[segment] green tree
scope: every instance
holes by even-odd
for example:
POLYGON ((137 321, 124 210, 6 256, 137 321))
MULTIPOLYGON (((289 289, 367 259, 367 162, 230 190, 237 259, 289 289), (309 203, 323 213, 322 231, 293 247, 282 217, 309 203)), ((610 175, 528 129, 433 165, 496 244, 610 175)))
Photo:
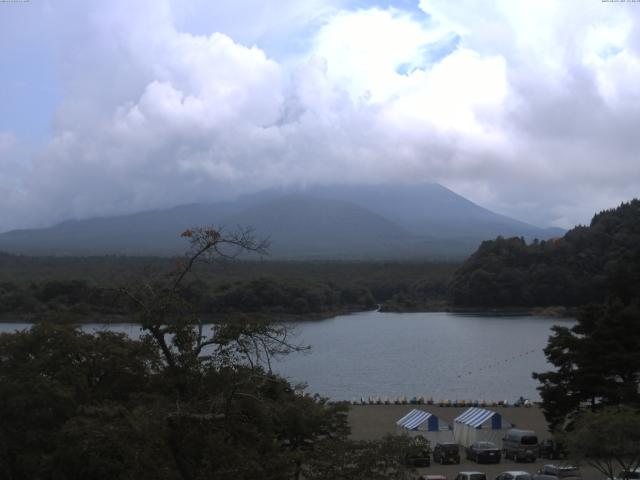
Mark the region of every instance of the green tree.
POLYGON ((41 324, 32 327, 29 331, 0 335, 0 471, 9 479, 49 478, 55 469, 54 458, 58 447, 63 445, 58 435, 88 405, 117 405, 127 406, 137 403, 139 398, 152 394, 155 388, 154 377, 159 371, 159 358, 155 350, 149 343, 131 340, 121 334, 102 332, 91 335, 72 327, 41 324))
POLYGON ((640 310, 636 304, 624 305, 616 300, 604 306, 593 306, 583 309, 579 315, 577 324, 570 328, 556 326, 547 346, 544 351, 549 362, 556 367, 555 371, 533 374, 534 378, 541 382, 539 389, 542 398, 544 413, 552 429, 561 429, 569 424, 575 414, 586 408, 593 410, 609 405, 640 405, 640 352, 637 347, 640 343, 640 310))
POLYGON ((522 238, 501 238, 483 242, 476 252, 468 258, 456 272, 450 284, 449 297, 453 305, 461 307, 507 307, 512 306, 535 307, 563 305, 569 307, 579 307, 595 302, 599 303, 605 301, 612 286, 616 288, 618 295, 624 302, 631 297, 639 298, 640 285, 640 200, 635 199, 612 210, 604 211, 594 216, 589 226, 578 226, 568 232, 561 238, 527 244, 522 238))
POLYGON ((621 472, 633 471, 640 467, 640 414, 638 410, 627 407, 607 407, 595 412, 585 411, 576 420, 572 431, 565 433, 562 438, 570 457, 579 463, 585 463, 591 466, 610 479, 618 477, 621 472))
POLYGON ((265 244, 255 241, 248 230, 227 235, 211 228, 188 230, 182 234, 191 241, 192 250, 171 274, 121 288, 121 292, 135 305, 143 333, 139 341, 111 332, 86 333, 74 326, 39 324, 27 331, 0 335, 0 478, 15 480, 40 479, 172 479, 190 480, 208 478, 241 480, 247 478, 277 479, 311 477, 320 457, 339 468, 370 471, 371 451, 388 460, 378 471, 397 472, 399 468, 382 452, 396 452, 402 441, 356 443, 348 441, 347 405, 328 403, 326 399, 304 395, 271 370, 271 358, 306 348, 290 343, 286 327, 239 316, 211 327, 204 325, 192 303, 199 298, 185 283, 197 262, 204 259, 232 256, 243 250, 263 252, 265 244), (337 448, 345 450, 347 464, 322 456, 337 448))
POLYGON ((407 474, 415 470, 404 464, 403 459, 406 453, 416 448, 414 440, 407 436, 394 436, 388 435, 380 441, 348 441, 344 439, 336 441, 320 441, 305 467, 304 478, 311 480, 403 480, 407 478, 407 474))

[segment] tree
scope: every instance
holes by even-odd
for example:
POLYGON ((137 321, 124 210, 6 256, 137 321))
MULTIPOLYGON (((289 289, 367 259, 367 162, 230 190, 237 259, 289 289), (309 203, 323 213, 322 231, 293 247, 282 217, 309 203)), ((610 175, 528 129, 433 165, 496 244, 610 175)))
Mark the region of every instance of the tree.
POLYGON ((380 441, 349 441, 342 439, 335 441, 320 441, 305 467, 304 478, 311 480, 391 480, 395 479, 402 480, 407 478, 407 473, 414 471, 412 467, 407 466, 402 460, 405 454, 416 447, 414 440, 407 436, 394 436, 388 435, 380 441))
POLYGON ((610 479, 618 477, 620 472, 633 471, 640 466, 640 414, 638 410, 627 407, 607 407, 595 412, 587 411, 582 413, 576 421, 573 430, 562 435, 563 441, 567 448, 569 456, 579 463, 583 462, 591 466, 610 479))
POLYGON ((579 307, 594 302, 605 302, 611 286, 617 289, 619 299, 637 298, 640 286, 640 200, 635 199, 628 203, 623 203, 615 209, 604 211, 594 216, 590 226, 578 226, 569 231, 561 238, 527 244, 522 238, 501 238, 483 242, 475 253, 471 255, 455 273, 450 284, 449 295, 451 302, 457 307, 507 307, 511 306, 534 307, 556 306, 579 307))
MULTIPOLYGON (((131 340, 122 334, 107 332, 87 334, 72 326, 37 324, 28 331, 0 335, 0 477, 14 480, 36 478, 49 478, 57 470, 55 458, 66 443, 62 432, 89 414, 88 407, 99 409, 119 404, 125 410, 131 405, 142 404, 141 398, 150 398, 157 387, 155 381, 160 371, 160 360, 154 347, 147 342, 131 340)), ((122 436, 119 442, 127 444, 122 436)))
POLYGON ((577 324, 570 328, 556 326, 547 346, 544 350, 548 360, 558 370, 541 373, 534 373, 533 377, 541 382, 539 389, 542 399, 544 413, 552 430, 561 429, 567 426, 575 415, 586 408, 596 410, 608 405, 640 405, 640 352, 637 347, 640 343, 640 310, 635 303, 625 305, 617 300, 611 300, 607 305, 584 308, 579 315, 577 324))
POLYGON ((157 344, 166 365, 164 372, 178 405, 168 416, 169 448, 183 478, 197 478, 204 472, 216 472, 217 478, 243 478, 260 474, 268 478, 281 478, 298 474, 301 468, 301 452, 318 438, 344 437, 348 433, 345 406, 331 405, 319 397, 305 397, 296 393, 289 383, 273 374, 271 370, 272 357, 307 349, 289 342, 287 328, 267 322, 236 316, 233 321, 216 325, 208 334, 184 293, 184 281, 200 260, 232 257, 243 251, 265 253, 267 244, 256 240, 249 229, 226 234, 213 228, 198 228, 185 231, 182 235, 190 241, 191 251, 171 275, 160 281, 122 290, 137 304, 142 328, 148 333, 147 340, 157 344))
POLYGON ((637 347, 640 342, 640 201, 634 200, 613 210, 605 211, 595 216, 589 227, 577 227, 566 234, 562 242, 558 243, 563 263, 567 264, 578 280, 585 274, 591 278, 588 282, 559 280, 555 290, 567 289, 572 283, 577 297, 596 299, 604 295, 604 303, 582 307, 573 328, 556 327, 544 351, 550 363, 556 367, 555 371, 533 374, 541 383, 539 390, 542 398, 544 412, 552 430, 564 430, 572 428, 572 422, 586 410, 597 411, 606 407, 626 405, 635 408, 640 407, 640 352, 637 347), (595 285, 600 285, 598 295, 591 295, 595 285))
POLYGON ((384 443, 348 441, 347 404, 331 404, 321 397, 305 395, 271 370, 271 358, 307 348, 290 343, 287 327, 243 317, 209 327, 203 324, 192 304, 195 297, 187 282, 199 260, 227 258, 243 251, 265 252, 266 243, 256 241, 248 230, 227 234, 211 228, 187 230, 181 235, 191 241, 192 250, 170 275, 124 287, 119 291, 133 302, 144 334, 138 341, 109 331, 91 334, 70 325, 35 325, 28 331, 0 335, 0 477, 12 480, 41 479, 203 479, 254 479, 310 478, 323 455, 342 448, 347 464, 324 458, 325 463, 346 469, 371 472, 371 454, 381 455, 376 464, 386 473, 400 471, 383 451, 396 452, 403 440, 387 439, 384 443))

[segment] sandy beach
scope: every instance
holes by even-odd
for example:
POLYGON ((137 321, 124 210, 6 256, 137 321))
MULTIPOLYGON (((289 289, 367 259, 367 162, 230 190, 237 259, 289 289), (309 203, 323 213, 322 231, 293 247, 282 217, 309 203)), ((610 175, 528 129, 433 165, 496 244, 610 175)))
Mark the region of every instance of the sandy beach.
MULTIPOLYGON (((396 421, 411 410, 415 408, 430 412, 451 425, 454 419, 469 407, 442 407, 435 405, 353 405, 350 410, 349 419, 353 439, 378 439, 389 433, 396 433, 396 421)), ((539 406, 525 407, 511 407, 496 406, 498 407, 486 407, 501 414, 505 420, 511 423, 517 428, 534 430, 540 439, 546 438, 549 436, 547 423, 539 406)))

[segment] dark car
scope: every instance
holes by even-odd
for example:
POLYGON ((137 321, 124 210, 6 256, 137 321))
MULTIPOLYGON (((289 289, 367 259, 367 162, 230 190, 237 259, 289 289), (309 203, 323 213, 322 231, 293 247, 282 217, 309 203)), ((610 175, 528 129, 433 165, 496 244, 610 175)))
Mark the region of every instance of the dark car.
POLYGON ((430 456, 428 450, 423 450, 419 451, 413 451, 404 455, 402 461, 405 465, 419 468, 426 467, 430 466, 430 456))
POLYGON ((482 442, 474 442, 471 446, 467 448, 466 453, 467 459, 472 460, 478 463, 499 463, 501 458, 501 450, 493 442, 480 441, 482 442))
POLYGON ((437 443, 433 451, 433 461, 442 464, 448 464, 446 463, 459 464, 460 460, 459 448, 458 444, 450 442, 446 442, 444 443, 437 443))
POLYGON ((545 439, 540 442, 538 456, 542 458, 550 459, 554 460, 564 458, 565 454, 563 446, 556 441, 552 439, 545 439))

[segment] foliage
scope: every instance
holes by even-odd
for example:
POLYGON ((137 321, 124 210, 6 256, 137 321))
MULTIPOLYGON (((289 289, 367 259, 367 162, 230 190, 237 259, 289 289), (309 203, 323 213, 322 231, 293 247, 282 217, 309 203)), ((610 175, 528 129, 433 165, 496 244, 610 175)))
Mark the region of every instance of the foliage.
POLYGON ((579 226, 569 231, 564 237, 547 241, 537 241, 527 244, 523 238, 501 238, 483 242, 479 248, 455 273, 450 286, 450 300, 453 305, 459 307, 541 307, 559 305, 573 307, 604 301, 609 287, 615 282, 625 283, 628 295, 637 295, 640 290, 640 282, 635 272, 640 268, 640 200, 635 199, 614 209, 601 212, 594 216, 589 227, 579 226))
MULTIPOLYGON (((371 309, 377 304, 384 304, 383 310, 396 311, 442 309, 447 296, 447 285, 457 264, 421 262, 319 262, 246 261, 228 259, 224 262, 201 262, 193 265, 192 274, 181 283, 181 295, 190 303, 196 312, 215 321, 245 314, 267 318, 321 318, 349 312, 371 309)), ((0 315, 11 320, 18 319, 82 322, 89 321, 121 321, 135 312, 135 306, 127 296, 119 294, 121 284, 157 283, 165 281, 166 271, 174 269, 178 262, 184 262, 184 258, 102 257, 27 257, 0 253, 0 315)))
POLYGON ((569 456, 579 463, 583 462, 595 468, 607 478, 612 479, 617 477, 620 472, 633 471, 640 467, 640 412, 636 409, 625 407, 608 407, 594 412, 587 411, 582 413, 576 421, 573 429, 562 436, 564 442, 568 449, 569 456))
MULTIPOLYGON (((540 389, 545 416, 554 430, 569 427, 573 418, 586 408, 597 410, 604 407, 624 404, 635 407, 640 406, 640 319, 640 243, 635 245, 629 244, 609 259, 607 285, 603 291, 606 297, 602 304, 583 307, 580 311, 575 325, 571 328, 555 327, 545 351, 548 361, 556 367, 555 371, 533 374, 541 383, 540 389)), ((595 218, 599 223, 603 223, 609 228, 621 224, 634 224, 640 203, 635 201, 613 212, 606 212, 595 218)), ((601 236, 604 243, 607 236, 601 236)))
POLYGON ((56 461, 65 445, 63 431, 70 435, 74 433, 73 422, 80 422, 90 414, 84 407, 92 406, 101 409, 109 409, 111 405, 120 405, 122 410, 134 405, 154 392, 161 360, 149 343, 131 340, 120 334, 104 331, 91 335, 67 326, 42 325, 34 326, 30 331, 0 335, 0 466, 5 478, 15 479, 28 478, 49 478, 56 470, 56 461))
MULTIPOLYGON (((372 471, 368 464, 371 452, 397 452, 402 440, 387 439, 384 443, 355 443, 348 441, 347 405, 327 403, 326 399, 304 395, 270 370, 270 358, 306 348, 290 344, 286 327, 247 318, 205 329, 185 285, 198 261, 210 255, 227 257, 243 250, 261 251, 265 245, 255 241, 248 230, 228 234, 212 229, 193 229, 182 234, 191 241, 192 250, 171 274, 148 281, 130 283, 119 290, 137 313, 143 334, 137 340, 112 332, 87 333, 71 325, 36 324, 28 331, 0 335, 0 477, 12 480, 35 479, 237 479, 250 478, 279 479, 313 475, 320 459, 337 448, 348 452, 348 469, 372 471)), ((54 299, 69 288, 82 290, 83 286, 73 283, 47 290, 54 299)), ((381 468, 400 472, 391 458, 381 468)), ((329 466, 338 460, 323 458, 329 466)))
POLYGON ((395 479, 404 480, 411 469, 402 462, 404 455, 414 447, 412 439, 407 436, 394 436, 388 435, 380 441, 348 441, 344 440, 334 441, 327 440, 319 442, 310 459, 305 465, 304 478, 311 480, 390 480, 395 479))
POLYGON ((565 427, 575 413, 586 407, 596 409, 602 406, 624 404, 640 406, 640 350, 640 309, 637 303, 624 305, 618 299, 605 306, 593 306, 582 310, 576 325, 570 328, 556 326, 545 350, 548 361, 558 369, 550 372, 532 374, 542 383, 539 389, 543 402, 544 413, 552 429, 565 427))

